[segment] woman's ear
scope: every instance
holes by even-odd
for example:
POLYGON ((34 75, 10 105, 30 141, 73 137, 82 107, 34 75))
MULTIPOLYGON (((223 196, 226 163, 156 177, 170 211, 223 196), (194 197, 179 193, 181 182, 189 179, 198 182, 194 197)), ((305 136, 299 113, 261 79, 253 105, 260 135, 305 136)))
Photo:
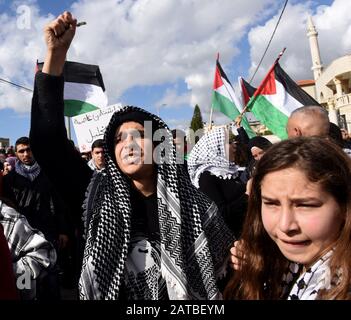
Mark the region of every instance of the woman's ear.
POLYGON ((294 127, 295 138, 296 137, 301 137, 302 136, 302 132, 300 128, 296 127, 294 127))

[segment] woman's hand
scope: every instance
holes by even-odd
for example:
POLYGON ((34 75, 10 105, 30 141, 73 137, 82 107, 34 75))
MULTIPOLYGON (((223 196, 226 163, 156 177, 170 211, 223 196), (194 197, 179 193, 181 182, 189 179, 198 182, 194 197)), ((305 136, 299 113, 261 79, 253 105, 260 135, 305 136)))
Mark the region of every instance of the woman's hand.
POLYGON ((242 247, 243 241, 241 240, 237 240, 239 241, 235 241, 233 246, 230 250, 230 255, 231 253, 230 259, 230 263, 231 267, 235 270, 241 270, 243 262, 243 261, 245 257, 242 251, 242 247))
POLYGON ((42 72, 58 76, 62 74, 63 68, 65 61, 67 52, 70 46, 75 34, 77 24, 77 20, 73 17, 71 13, 66 11, 62 14, 58 16, 55 20, 46 25, 44 32, 45 40, 47 47, 47 52, 42 72))

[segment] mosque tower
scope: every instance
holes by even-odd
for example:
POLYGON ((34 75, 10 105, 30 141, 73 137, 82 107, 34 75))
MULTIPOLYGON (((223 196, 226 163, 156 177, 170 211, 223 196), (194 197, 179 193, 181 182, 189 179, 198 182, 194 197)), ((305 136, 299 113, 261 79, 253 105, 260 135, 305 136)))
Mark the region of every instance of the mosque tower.
POLYGON ((314 79, 317 80, 320 76, 322 72, 323 67, 321 63, 320 53, 318 41, 318 32, 317 32, 312 20, 311 16, 308 16, 307 27, 307 35, 309 39, 311 53, 312 61, 312 68, 314 75, 314 79))
MULTIPOLYGON (((314 74, 315 86, 315 94, 319 102, 323 102, 321 95, 320 84, 318 80, 322 74, 323 70, 323 66, 321 62, 319 46, 318 41, 318 33, 313 23, 311 16, 308 16, 307 23, 307 35, 309 39, 310 49, 311 50, 312 66, 311 70, 312 70, 314 74)), ((338 125, 338 111, 335 107, 335 99, 328 99, 326 109, 328 110, 329 120, 334 123, 338 125)), ((341 82, 335 76, 334 80, 337 90, 338 96, 342 95, 341 88, 341 82)))

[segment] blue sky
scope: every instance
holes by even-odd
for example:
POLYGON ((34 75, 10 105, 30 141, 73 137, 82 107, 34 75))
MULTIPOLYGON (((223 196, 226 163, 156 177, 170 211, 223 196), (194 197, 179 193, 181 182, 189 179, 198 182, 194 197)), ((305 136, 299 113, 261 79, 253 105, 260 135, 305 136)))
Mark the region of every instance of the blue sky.
MULTIPOLYGON (((219 51, 221 64, 235 88, 238 76, 249 79, 262 55, 283 6, 285 0, 164 0, 102 0, 98 1, 78 0, 46 1, 42 0, 6 1, 0 0, 0 38, 2 44, 0 48, 0 77, 31 88, 33 84, 35 59, 44 60, 45 50, 42 31, 45 24, 67 8, 80 20, 86 21, 87 25, 78 30, 68 55, 68 60, 99 65, 103 76, 110 104, 117 103, 141 106, 155 114, 159 108, 160 115, 170 127, 185 129, 189 126, 195 104, 199 104, 204 120, 208 122, 216 55, 219 51)), ((311 60, 306 32, 306 17, 311 14, 319 33, 322 60, 325 65, 340 55, 349 54, 351 47, 351 18, 347 13, 351 11, 351 2, 347 0, 299 1, 290 0, 269 50, 253 82, 257 85, 283 47, 288 47, 280 63, 294 80, 312 79, 311 60)), ((19 136, 28 135, 30 124, 30 112, 31 94, 0 82, 0 137, 9 137, 12 145, 19 136)), ((214 113, 214 123, 227 123, 231 120, 220 114, 214 113)))

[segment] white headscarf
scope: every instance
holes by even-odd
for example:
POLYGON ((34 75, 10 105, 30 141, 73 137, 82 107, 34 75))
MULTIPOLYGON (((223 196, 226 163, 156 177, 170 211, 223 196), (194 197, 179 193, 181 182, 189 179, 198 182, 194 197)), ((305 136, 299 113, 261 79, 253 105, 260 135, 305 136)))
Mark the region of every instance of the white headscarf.
POLYGON ((191 180, 194 185, 199 189, 199 180, 202 173, 208 171, 212 174, 223 179, 229 179, 237 177, 239 175, 239 171, 244 169, 232 162, 230 162, 226 156, 225 147, 226 133, 225 128, 221 127, 222 128, 217 128, 205 134, 193 148, 188 158, 188 169, 191 180))

